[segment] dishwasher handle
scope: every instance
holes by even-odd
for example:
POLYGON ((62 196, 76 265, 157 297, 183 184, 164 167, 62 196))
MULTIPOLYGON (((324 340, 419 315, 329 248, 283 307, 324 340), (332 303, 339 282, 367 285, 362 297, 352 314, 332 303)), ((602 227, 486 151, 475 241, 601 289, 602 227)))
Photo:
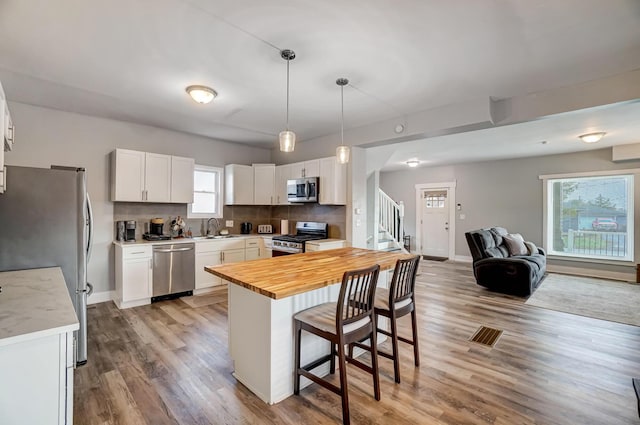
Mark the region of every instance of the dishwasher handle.
POLYGON ((158 248, 154 248, 154 252, 168 253, 177 252, 181 252, 190 251, 194 249, 193 247, 186 247, 184 248, 164 249, 158 248))

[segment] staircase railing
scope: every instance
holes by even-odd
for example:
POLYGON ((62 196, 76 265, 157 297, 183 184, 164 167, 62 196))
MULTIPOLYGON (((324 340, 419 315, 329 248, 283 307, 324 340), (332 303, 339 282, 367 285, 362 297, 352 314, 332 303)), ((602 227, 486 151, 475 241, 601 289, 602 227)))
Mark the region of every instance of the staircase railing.
POLYGON ((401 244, 403 243, 404 231, 404 205, 402 201, 397 203, 379 188, 378 192, 379 212, 379 219, 380 229, 389 233, 395 240, 401 244))

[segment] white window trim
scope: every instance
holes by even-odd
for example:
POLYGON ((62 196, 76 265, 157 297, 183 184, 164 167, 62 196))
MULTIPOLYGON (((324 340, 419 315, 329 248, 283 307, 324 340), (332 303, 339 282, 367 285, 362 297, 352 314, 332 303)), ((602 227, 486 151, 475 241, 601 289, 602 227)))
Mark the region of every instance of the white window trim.
POLYGON ((548 207, 548 180, 563 179, 581 177, 594 177, 624 175, 636 175, 640 174, 640 169, 621 169, 619 170, 612 170, 588 172, 567 173, 559 174, 539 175, 539 179, 543 181, 543 203, 543 246, 546 250, 549 258, 558 260, 582 262, 616 265, 634 265, 636 262, 636 252, 635 227, 633 222, 635 219, 635 214, 636 194, 640 186, 634 176, 633 183, 633 192, 630 198, 630 211, 634 211, 634 220, 628 221, 628 230, 631 226, 630 236, 634 242, 630 248, 631 252, 631 259, 596 258, 579 256, 559 255, 550 253, 548 237, 548 225, 550 213, 548 207))
POLYGON ((218 214, 198 213, 192 212, 192 203, 188 204, 187 218, 223 218, 223 200, 224 196, 223 192, 224 184, 224 169, 221 167, 217 167, 201 165, 196 164, 194 167, 194 177, 196 171, 202 171, 217 172, 219 177, 218 179, 218 186, 217 190, 218 196, 218 207, 217 205, 218 214))

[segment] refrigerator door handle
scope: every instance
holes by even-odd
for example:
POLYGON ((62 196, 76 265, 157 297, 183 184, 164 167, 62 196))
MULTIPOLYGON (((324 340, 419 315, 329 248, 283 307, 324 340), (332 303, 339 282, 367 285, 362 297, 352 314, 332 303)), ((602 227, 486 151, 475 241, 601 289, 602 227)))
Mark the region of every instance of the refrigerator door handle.
POLYGON ((91 257, 93 242, 94 231, 93 214, 92 206, 90 198, 87 191, 86 197, 87 203, 87 209, 88 217, 87 215, 88 227, 88 231, 87 246, 86 250, 87 254, 87 260, 86 258, 87 264, 91 257))

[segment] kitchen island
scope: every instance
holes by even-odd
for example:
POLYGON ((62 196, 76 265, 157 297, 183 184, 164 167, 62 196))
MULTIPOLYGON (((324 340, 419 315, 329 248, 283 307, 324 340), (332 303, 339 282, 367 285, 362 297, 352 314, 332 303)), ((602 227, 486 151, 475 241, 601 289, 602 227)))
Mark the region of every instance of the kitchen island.
MULTIPOLYGON (((241 263, 205 267, 205 270, 230 282, 228 311, 230 356, 234 363, 234 376, 266 403, 273 404, 293 395, 294 363, 294 333, 292 316, 299 311, 327 302, 335 302, 338 297, 342 276, 345 271, 363 268, 378 264, 382 270, 392 270, 398 259, 409 258, 410 254, 394 253, 356 248, 337 249, 276 257, 241 263)), ((301 343, 301 360, 303 364, 329 353, 329 346, 325 341, 303 332, 301 343)), ((380 272, 378 286, 387 287, 387 273, 380 272)), ((321 375, 328 373, 329 367, 327 363, 315 370, 321 375)), ((312 382, 303 377, 301 388, 312 382)))

